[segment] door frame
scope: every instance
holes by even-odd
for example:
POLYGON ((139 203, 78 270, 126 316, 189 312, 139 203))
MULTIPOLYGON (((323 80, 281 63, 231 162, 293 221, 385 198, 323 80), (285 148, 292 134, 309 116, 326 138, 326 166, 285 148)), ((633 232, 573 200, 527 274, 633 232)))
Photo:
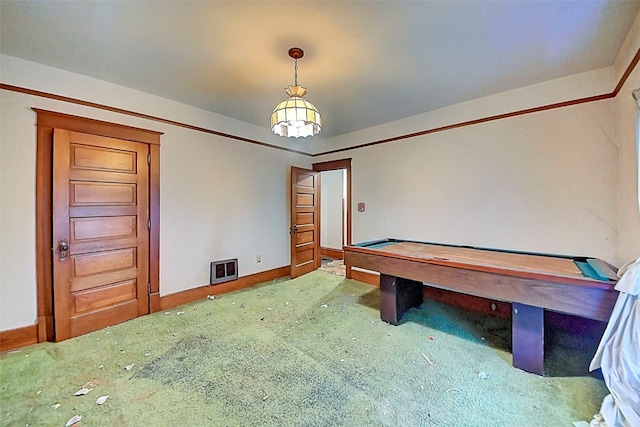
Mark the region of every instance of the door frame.
MULTIPOLYGON (((346 184, 347 190, 346 199, 346 245, 352 245, 352 183, 351 162, 352 158, 343 159, 323 162, 321 162, 312 164, 312 170, 318 172, 337 170, 346 170, 346 184)), ((321 222, 320 220, 318 223, 318 232, 320 235, 321 222)), ((320 240, 317 243, 317 250, 320 251, 320 240)), ((318 208, 320 211, 321 200, 320 198, 318 208)))
POLYGON ((57 128, 149 144, 149 287, 149 312, 160 311, 159 278, 159 247, 160 225, 159 217, 160 173, 160 132, 143 129, 39 109, 32 108, 36 113, 37 139, 36 158, 36 259, 37 302, 38 316, 37 322, 38 342, 51 341, 55 339, 53 300, 53 243, 52 208, 53 174, 53 129, 57 128))

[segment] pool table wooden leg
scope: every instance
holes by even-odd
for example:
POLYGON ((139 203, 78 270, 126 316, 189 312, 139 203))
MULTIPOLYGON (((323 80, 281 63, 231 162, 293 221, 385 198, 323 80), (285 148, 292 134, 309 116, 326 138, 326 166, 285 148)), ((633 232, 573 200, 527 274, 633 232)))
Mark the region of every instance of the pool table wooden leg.
POLYGON ((512 344, 513 366, 538 375, 544 375, 544 309, 539 307, 531 306, 514 302, 512 305, 513 312, 512 321, 512 344))
POLYGON ((392 324, 397 325, 406 311, 413 307, 421 305, 423 301, 423 284, 419 282, 402 278, 381 274, 380 277, 380 315, 382 320, 392 324))

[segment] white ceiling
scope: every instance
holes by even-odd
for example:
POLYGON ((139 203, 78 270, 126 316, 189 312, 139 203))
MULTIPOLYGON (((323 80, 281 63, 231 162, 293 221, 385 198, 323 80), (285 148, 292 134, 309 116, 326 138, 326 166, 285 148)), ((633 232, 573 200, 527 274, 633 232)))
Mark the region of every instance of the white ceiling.
POLYGON ((293 83, 293 62, 286 52, 293 46, 302 47, 306 55, 299 62, 299 82, 310 90, 306 96, 323 114, 324 128, 318 138, 328 138, 476 98, 556 78, 611 66, 640 8, 640 1, 305 1, 272 2, 268 1, 172 1, 0 1, 0 52, 150 93, 268 128, 271 110, 286 97, 283 88, 293 83))

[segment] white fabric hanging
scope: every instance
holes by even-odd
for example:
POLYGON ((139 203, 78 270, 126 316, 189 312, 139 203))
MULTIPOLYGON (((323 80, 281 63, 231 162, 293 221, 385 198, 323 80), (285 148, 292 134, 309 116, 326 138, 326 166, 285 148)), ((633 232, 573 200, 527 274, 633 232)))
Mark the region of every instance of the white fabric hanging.
POLYGON ((610 393, 604 398, 600 411, 607 427, 640 427, 640 258, 622 267, 619 272, 620 279, 614 288, 620 292, 607 326, 594 357, 589 367, 591 371, 601 368, 604 379, 610 393))

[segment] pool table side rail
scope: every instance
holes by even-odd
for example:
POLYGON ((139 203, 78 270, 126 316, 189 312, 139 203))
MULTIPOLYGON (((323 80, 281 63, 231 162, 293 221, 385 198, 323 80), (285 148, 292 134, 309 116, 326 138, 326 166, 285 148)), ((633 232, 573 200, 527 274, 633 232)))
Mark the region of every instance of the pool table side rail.
MULTIPOLYGON (((599 280, 583 276, 559 274, 551 274, 543 271, 513 269, 492 265, 432 257, 413 256, 383 249, 371 249, 366 247, 354 246, 344 246, 343 250, 346 258, 346 253, 382 254, 386 257, 414 261, 429 264, 445 266, 483 272, 487 272, 536 280, 541 280, 560 283, 567 285, 594 287, 607 290, 611 289, 615 286, 615 282, 609 281, 599 280)), ((571 257, 563 257, 569 259, 571 257)), ((347 261, 345 257, 345 265, 347 261)))
POLYGON ((421 282, 433 287, 506 302, 515 302, 559 312, 602 321, 608 321, 618 293, 613 288, 613 284, 589 279, 568 278, 527 272, 522 273, 499 268, 465 264, 451 261, 417 258, 376 250, 352 246, 346 246, 343 257, 348 268, 357 267, 379 272, 391 276, 400 277, 421 282))
POLYGON ((529 252, 506 249, 500 249, 467 245, 453 244, 434 242, 430 242, 414 240, 410 240, 390 238, 383 238, 385 239, 380 239, 353 244, 349 247, 375 248, 379 246, 382 246, 405 242, 410 243, 424 244, 455 248, 465 248, 486 251, 497 252, 543 256, 549 256, 559 258, 572 259, 577 258, 586 259, 586 257, 577 257, 570 255, 566 255, 550 253, 534 252, 529 252))
POLYGON ((392 246, 398 243, 411 243, 437 246, 445 248, 459 249, 469 249, 488 252, 494 252, 508 254, 533 256, 536 257, 547 257, 559 259, 565 259, 574 261, 577 267, 586 276, 597 280, 617 282, 619 278, 617 275, 618 268, 607 262, 599 259, 582 256, 564 255, 560 254, 536 252, 529 252, 514 250, 472 246, 468 245, 448 244, 444 243, 428 242, 390 238, 385 238, 354 244, 350 246, 357 247, 376 249, 387 246, 392 246))

